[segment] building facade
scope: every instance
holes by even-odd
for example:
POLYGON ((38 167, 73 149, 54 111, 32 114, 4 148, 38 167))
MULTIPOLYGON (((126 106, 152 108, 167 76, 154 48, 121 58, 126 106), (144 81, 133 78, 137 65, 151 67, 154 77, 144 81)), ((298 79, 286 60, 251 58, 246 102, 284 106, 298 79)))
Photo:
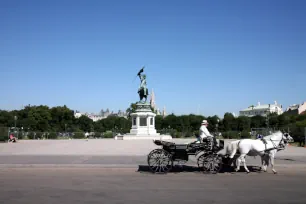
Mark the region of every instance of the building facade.
POLYGON ((295 115, 299 115, 306 111, 306 102, 299 104, 295 104, 291 105, 287 108, 285 112, 291 114, 295 115))
POLYGON ((78 118, 82 116, 83 115, 84 115, 91 119, 95 122, 100 120, 103 119, 104 119, 110 116, 114 116, 127 118, 128 114, 125 112, 120 110, 116 113, 115 114, 112 110, 110 113, 109 109, 105 109, 107 110, 105 111, 102 109, 100 112, 100 114, 89 113, 85 112, 87 113, 81 113, 77 111, 76 110, 74 114, 75 118, 78 118))
POLYGON ((239 116, 243 116, 252 117, 258 115, 262 116, 266 116, 268 114, 273 113, 277 113, 275 114, 280 115, 283 113, 282 106, 275 101, 274 104, 260 104, 260 102, 258 102, 257 106, 251 106, 243 110, 239 111, 239 116))

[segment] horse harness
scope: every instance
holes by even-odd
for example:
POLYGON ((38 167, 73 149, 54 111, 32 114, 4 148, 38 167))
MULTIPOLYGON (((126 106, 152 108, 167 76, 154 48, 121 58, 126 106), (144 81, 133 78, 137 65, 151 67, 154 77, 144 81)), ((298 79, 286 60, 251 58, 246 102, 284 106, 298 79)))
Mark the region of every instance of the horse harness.
MULTIPOLYGON (((276 149, 279 150, 284 148, 281 148, 275 145, 275 144, 271 138, 270 140, 274 147, 272 148, 267 149, 267 140, 263 138, 261 138, 261 140, 265 145, 265 151, 264 149, 265 155, 268 151, 276 149)), ((237 146, 239 147, 239 145, 242 140, 239 141, 237 146)), ((283 138, 282 136, 282 140, 281 138, 280 143, 282 142, 283 138)))
POLYGON ((277 149, 278 150, 283 149, 281 148, 280 147, 280 143, 282 142, 283 138, 284 137, 282 137, 278 146, 274 144, 276 143, 272 142, 277 140, 274 140, 270 139, 271 143, 273 144, 273 148, 271 148, 267 149, 267 140, 263 138, 260 140, 265 144, 265 148, 264 152, 266 153, 271 150, 277 149))

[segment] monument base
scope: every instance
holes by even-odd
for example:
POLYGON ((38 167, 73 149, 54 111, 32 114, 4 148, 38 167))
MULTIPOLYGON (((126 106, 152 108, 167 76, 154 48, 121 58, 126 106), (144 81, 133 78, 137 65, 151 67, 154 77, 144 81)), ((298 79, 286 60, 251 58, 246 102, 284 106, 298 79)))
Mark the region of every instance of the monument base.
POLYGON ((130 133, 123 135, 118 135, 114 138, 117 140, 133 140, 142 139, 140 140, 147 139, 161 139, 166 140, 171 139, 173 138, 169 135, 161 135, 156 131, 155 126, 155 118, 156 114, 152 112, 151 108, 149 103, 143 102, 145 103, 139 102, 137 103, 136 104, 136 108, 135 112, 131 114, 132 126, 130 130, 130 133))
POLYGON ((136 134, 138 135, 131 134, 119 135, 115 136, 114 140, 171 140, 172 138, 172 136, 170 135, 161 135, 157 133, 156 135, 136 134))

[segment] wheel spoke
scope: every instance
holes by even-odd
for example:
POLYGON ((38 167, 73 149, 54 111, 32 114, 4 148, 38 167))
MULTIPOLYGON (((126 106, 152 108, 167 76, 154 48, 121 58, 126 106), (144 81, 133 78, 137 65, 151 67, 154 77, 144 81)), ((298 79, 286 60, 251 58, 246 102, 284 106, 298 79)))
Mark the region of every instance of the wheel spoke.
MULTIPOLYGON (((203 158, 203 160, 201 168, 202 168, 204 172, 209 173, 218 173, 222 167, 222 158, 217 155, 211 154, 213 155, 207 155, 207 156, 203 158)), ((199 161, 201 161, 200 159, 199 161)))
POLYGON ((156 149, 151 152, 148 157, 148 163, 151 170, 152 171, 156 173, 164 173, 168 172, 172 168, 173 162, 171 158, 171 155, 166 151, 162 149, 156 149))

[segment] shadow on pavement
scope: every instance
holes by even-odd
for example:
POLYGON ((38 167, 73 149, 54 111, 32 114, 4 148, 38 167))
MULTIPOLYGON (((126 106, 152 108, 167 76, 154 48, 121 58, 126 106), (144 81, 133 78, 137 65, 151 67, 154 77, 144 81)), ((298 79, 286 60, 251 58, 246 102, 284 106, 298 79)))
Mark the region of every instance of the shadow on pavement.
MULTIPOLYGON (((203 173, 203 172, 200 168, 196 166, 178 165, 177 166, 173 166, 173 167, 169 173, 191 173, 189 172, 196 173, 203 173)), ((148 165, 139 165, 138 168, 137 172, 142 173, 152 173, 148 165)), ((224 166, 219 173, 236 173, 233 167, 225 166, 224 166)), ((261 168, 257 166, 247 166, 250 172, 255 172, 259 173, 261 172, 261 168)), ((237 172, 245 173, 247 173, 246 172, 243 166, 241 166, 239 171, 237 172)))

